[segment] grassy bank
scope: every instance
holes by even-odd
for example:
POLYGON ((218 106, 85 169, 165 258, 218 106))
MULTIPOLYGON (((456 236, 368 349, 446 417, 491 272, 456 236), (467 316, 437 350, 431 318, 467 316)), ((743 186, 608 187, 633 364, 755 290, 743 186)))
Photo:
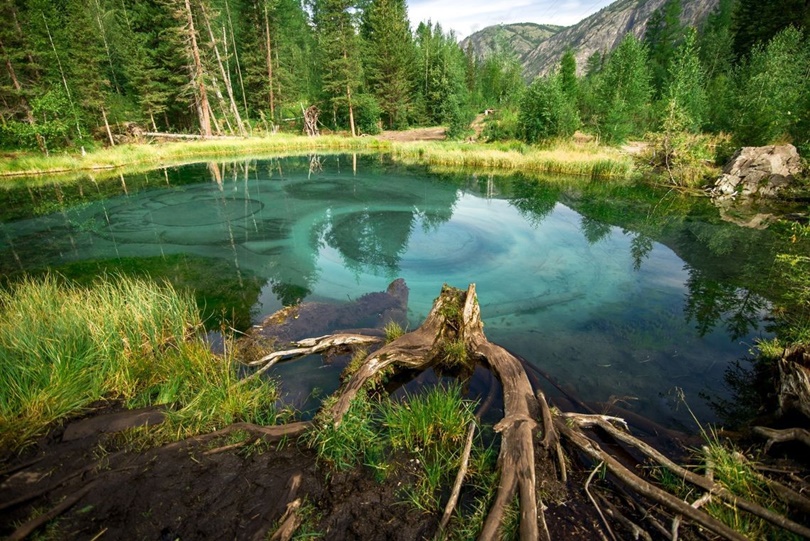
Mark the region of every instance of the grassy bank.
POLYGON ((228 359, 212 355, 200 332, 201 324, 196 305, 190 295, 178 293, 170 287, 130 278, 102 278, 89 289, 68 284, 52 277, 28 280, 0 292, 0 395, 0 448, 18 448, 43 433, 49 424, 66 416, 80 412, 93 402, 106 398, 123 400, 128 406, 164 405, 169 408, 168 422, 160 427, 166 438, 176 438, 214 429, 241 420, 268 424, 274 422, 276 391, 272 384, 258 379, 247 385, 239 385, 234 364, 228 359))
POLYGON ((54 154, 48 157, 37 153, 22 153, 12 155, 0 161, 0 176, 39 175, 79 171, 114 169, 146 164, 154 166, 179 164, 186 162, 236 156, 309 151, 387 151, 390 147, 389 143, 366 137, 354 138, 335 136, 325 136, 314 138, 282 134, 269 137, 238 139, 221 139, 163 143, 128 144, 92 151, 83 156, 79 153, 54 154))
POLYGON ((84 156, 76 153, 55 155, 48 157, 33 153, 14 154, 0 160, 0 177, 51 175, 89 171, 128 172, 162 166, 226 158, 313 152, 389 152, 397 161, 431 166, 556 174, 598 179, 627 178, 633 171, 632 159, 615 149, 589 144, 561 143, 551 148, 538 148, 519 143, 497 144, 466 143, 447 141, 413 142, 391 142, 369 137, 354 138, 337 136, 308 137, 280 134, 265 138, 255 138, 123 145, 93 151, 84 156))

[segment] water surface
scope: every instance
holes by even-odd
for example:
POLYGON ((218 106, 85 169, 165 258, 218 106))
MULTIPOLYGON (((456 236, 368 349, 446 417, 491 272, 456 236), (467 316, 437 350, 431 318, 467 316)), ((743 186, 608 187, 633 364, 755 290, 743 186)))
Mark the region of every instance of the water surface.
MULTIPOLYGON (((528 359, 585 402, 616 401, 665 425, 695 427, 677 398, 681 389, 691 407, 704 422, 715 419, 699 393, 725 397, 722 377, 729 364, 745 355, 762 331, 768 303, 755 288, 753 276, 768 262, 768 254, 751 254, 750 244, 766 242, 767 232, 748 230, 722 222, 705 202, 639 187, 615 187, 579 181, 520 178, 497 179, 477 174, 434 175, 421 169, 396 166, 379 156, 330 156, 192 165, 101 182, 85 178, 69 184, 5 190, 0 255, 3 275, 51 267, 72 275, 137 269, 203 291, 210 305, 245 326, 287 304, 308 300, 347 302, 367 292, 384 290, 391 280, 402 276, 410 288, 409 327, 418 327, 444 282, 461 288, 476 283, 488 337, 528 359)), ((329 391, 337 385, 336 370, 320 370, 318 358, 282 368, 287 392, 298 401, 315 387, 329 391)))

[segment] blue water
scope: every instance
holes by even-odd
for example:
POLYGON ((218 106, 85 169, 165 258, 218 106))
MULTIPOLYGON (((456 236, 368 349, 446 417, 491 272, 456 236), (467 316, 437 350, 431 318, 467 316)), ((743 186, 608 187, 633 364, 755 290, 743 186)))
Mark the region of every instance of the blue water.
MULTIPOLYGON (((582 400, 594 403, 612 400, 668 426, 695 427, 678 396, 681 392, 701 421, 714 421, 714 414, 698 393, 724 397, 723 374, 730 363, 744 356, 762 331, 768 302, 758 298, 742 331, 729 332, 721 314, 701 327, 688 310, 695 301, 695 276, 724 276, 724 266, 739 265, 723 250, 701 243, 699 231, 729 231, 730 225, 717 226, 717 217, 682 209, 687 203, 651 206, 659 195, 610 202, 621 195, 583 186, 583 181, 555 181, 546 189, 539 179, 494 179, 475 174, 439 175, 392 165, 380 157, 327 156, 311 163, 305 158, 194 165, 97 183, 84 180, 81 195, 61 204, 54 201, 49 187, 36 191, 32 210, 3 223, 0 247, 5 271, 61 266, 69 262, 164 257, 180 254, 227 262, 240 280, 254 277, 262 287, 252 306, 254 323, 292 301, 346 302, 368 292, 384 290, 390 281, 402 276, 410 288, 409 327, 418 327, 444 282, 462 288, 476 282, 487 336, 529 360, 582 400), (657 234, 682 253, 699 254, 700 266, 683 260, 673 249, 653 239, 657 234), (645 231, 633 230, 632 223, 648 223, 645 231), (690 216, 673 223, 668 213, 690 216), (697 245, 683 247, 684 237, 697 245)), ((281 368, 285 390, 298 401, 315 388, 330 390, 337 385, 336 370, 318 370, 318 359, 281 368)), ((726 288, 733 296, 749 293, 736 285, 726 288)), ((730 231, 744 239, 746 231, 730 231)))

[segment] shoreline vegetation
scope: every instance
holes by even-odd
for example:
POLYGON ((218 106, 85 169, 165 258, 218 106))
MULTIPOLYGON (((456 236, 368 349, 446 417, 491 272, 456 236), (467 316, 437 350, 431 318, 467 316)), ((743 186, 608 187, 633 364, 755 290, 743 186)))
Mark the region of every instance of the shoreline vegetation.
POLYGON ((297 135, 278 134, 268 137, 254 137, 242 139, 213 139, 183 142, 126 144, 92 151, 83 155, 75 153, 46 156, 33 152, 13 153, 10 158, 0 159, 0 184, 19 179, 51 177, 84 173, 129 172, 224 158, 236 158, 248 154, 252 158, 272 155, 323 152, 387 153, 396 161, 433 167, 476 168, 494 171, 568 175, 596 180, 625 180, 637 173, 631 157, 616 148, 587 143, 560 142, 549 147, 535 147, 518 142, 504 143, 469 143, 449 141, 391 141, 370 137, 348 137, 335 135, 311 137, 297 135))

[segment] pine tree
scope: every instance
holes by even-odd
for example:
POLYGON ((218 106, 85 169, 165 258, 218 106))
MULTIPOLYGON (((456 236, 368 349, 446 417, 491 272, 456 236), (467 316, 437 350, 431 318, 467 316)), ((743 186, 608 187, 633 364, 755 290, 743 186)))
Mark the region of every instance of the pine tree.
POLYGON ((411 36, 405 0, 372 0, 364 12, 362 30, 364 45, 365 71, 370 88, 378 102, 389 128, 403 128, 411 114, 413 90, 413 68, 416 57, 415 47, 411 36))
POLYGON ((560 82, 563 92, 572 104, 576 104, 579 97, 579 86, 576 71, 576 61, 573 50, 568 48, 562 56, 560 64, 560 82))
POLYGON ((657 96, 663 95, 664 90, 667 80, 669 65, 677 47, 682 39, 684 30, 680 20, 682 9, 681 0, 669 0, 660 9, 655 11, 648 21, 644 37, 644 42, 647 47, 651 69, 652 83, 657 96))
POLYGON ((357 135, 354 114, 354 98, 357 94, 363 79, 359 41, 350 10, 355 6, 348 0, 315 0, 313 7, 313 18, 317 31, 317 38, 322 72, 321 79, 323 92, 333 112, 333 118, 337 118, 339 108, 348 112, 349 125, 352 136, 357 135))
POLYGON ((803 31, 810 31, 810 2, 803 0, 738 0, 733 14, 734 50, 738 58, 742 58, 750 53, 757 44, 764 46, 769 41, 779 32, 791 26, 803 31))

